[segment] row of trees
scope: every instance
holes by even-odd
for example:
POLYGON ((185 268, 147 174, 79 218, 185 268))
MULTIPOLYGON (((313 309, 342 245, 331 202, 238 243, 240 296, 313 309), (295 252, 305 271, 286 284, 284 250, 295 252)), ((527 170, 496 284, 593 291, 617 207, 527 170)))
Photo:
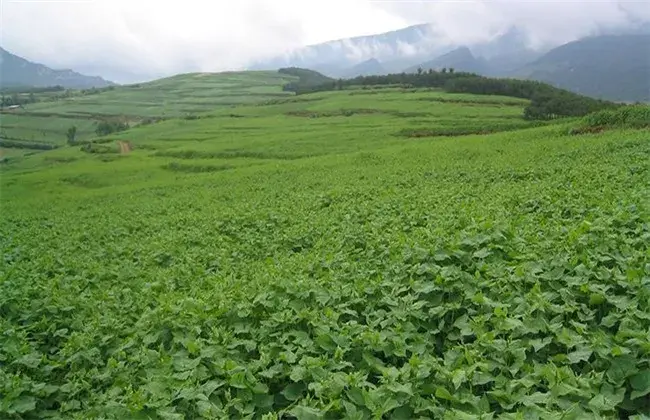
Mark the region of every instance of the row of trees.
MULTIPOLYGON (((114 133, 122 131, 127 130, 129 127, 128 123, 120 121, 102 121, 97 124, 95 131, 97 136, 105 136, 114 133)), ((78 131, 76 126, 72 125, 66 132, 66 137, 68 145, 76 145, 80 143, 77 140, 77 135, 78 131)))
POLYGON ((25 105, 40 102, 60 100, 76 96, 84 96, 97 94, 108 91, 114 90, 115 86, 110 86, 102 88, 92 88, 79 90, 67 89, 59 85, 46 87, 5 87, 0 90, 0 108, 3 108, 15 105, 25 105))
POLYGON ((38 102, 33 92, 26 95, 21 95, 17 93, 13 93, 10 95, 5 95, 3 92, 0 96, 0 108, 3 108, 15 105, 21 105, 33 103, 38 102))
POLYGON ((298 94, 331 90, 339 90, 351 86, 396 85, 414 87, 426 87, 439 88, 451 93, 467 93, 485 95, 498 95, 528 99, 532 102, 524 109, 524 117, 528 119, 545 120, 562 117, 581 116, 603 109, 611 109, 621 106, 612 102, 595 99, 557 88, 545 83, 535 81, 499 78, 490 78, 471 73, 450 70, 438 71, 418 69, 417 73, 402 73, 372 76, 361 76, 350 79, 332 79, 320 84, 303 82, 302 78, 298 81, 285 86, 285 90, 290 90, 298 94))

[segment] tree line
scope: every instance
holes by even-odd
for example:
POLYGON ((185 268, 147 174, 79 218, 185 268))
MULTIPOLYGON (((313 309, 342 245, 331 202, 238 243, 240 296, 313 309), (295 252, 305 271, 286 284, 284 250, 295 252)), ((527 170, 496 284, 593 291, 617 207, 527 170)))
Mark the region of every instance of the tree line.
MULTIPOLYGON (((349 79, 332 79, 310 70, 300 69, 302 72, 294 70, 290 73, 299 77, 298 81, 290 82, 284 86, 284 90, 302 94, 323 91, 340 90, 353 86, 397 85, 401 86, 439 88, 450 93, 461 93, 508 96, 530 100, 530 104, 523 110, 525 119, 546 120, 563 117, 583 116, 596 111, 615 108, 621 105, 612 102, 588 97, 536 81, 501 78, 491 78, 465 72, 456 72, 452 69, 440 71, 418 69, 417 73, 400 73, 384 75, 360 76, 349 79)), ((288 73, 287 69, 281 69, 288 73)))
POLYGON ((77 96, 84 96, 97 94, 108 91, 114 90, 116 86, 109 86, 102 88, 91 88, 78 90, 72 89, 67 89, 59 85, 54 86, 42 87, 29 87, 19 86, 5 87, 0 90, 0 108, 4 108, 15 105, 26 105, 41 102, 47 102, 60 100, 77 96))

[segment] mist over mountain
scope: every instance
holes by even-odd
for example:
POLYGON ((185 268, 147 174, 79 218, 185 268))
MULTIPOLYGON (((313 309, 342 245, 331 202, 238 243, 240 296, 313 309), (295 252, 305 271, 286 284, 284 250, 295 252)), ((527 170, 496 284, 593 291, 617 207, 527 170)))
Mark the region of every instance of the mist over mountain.
POLYGON ((58 85, 67 88, 75 88, 80 89, 96 87, 99 88, 115 84, 97 76, 87 76, 68 69, 62 70, 54 70, 42 64, 34 63, 11 53, 0 47, 0 87, 17 86, 45 87, 58 85))
POLYGON ((650 35, 635 34, 633 35, 607 35, 584 38, 558 47, 517 71, 516 76, 543 81, 581 94, 599 98, 621 101, 639 101, 650 102, 650 35))
POLYGON ((388 73, 385 67, 375 58, 370 59, 355 65, 348 69, 343 71, 345 77, 349 77, 364 76, 379 75, 388 73))
POLYGON ((477 58, 474 56, 468 47, 460 47, 431 60, 430 60, 408 68, 403 71, 410 73, 416 72, 418 69, 439 71, 444 68, 451 68, 457 71, 476 73, 485 73, 488 65, 486 60, 477 58))
POLYGON ((650 24, 640 21, 624 27, 598 27, 593 32, 600 35, 583 38, 561 45, 535 44, 526 30, 517 26, 511 26, 489 39, 473 43, 459 44, 450 41, 433 25, 423 24, 381 34, 337 40, 298 49, 272 59, 255 63, 252 69, 270 69, 293 66, 314 69, 328 76, 348 78, 363 75, 403 72, 415 72, 420 68, 424 70, 447 68, 489 76, 525 78, 544 81, 578 93, 601 98, 622 101, 650 101, 650 24))
POLYGON ((368 60, 373 59, 380 63, 387 62, 394 62, 387 68, 403 67, 451 50, 453 46, 440 41, 434 26, 427 24, 420 24, 394 31, 373 35, 356 37, 331 41, 319 44, 299 48, 268 60, 256 62, 249 67, 255 70, 265 70, 291 66, 309 68, 319 71, 330 76, 341 77, 349 73, 349 69, 368 60))
POLYGON ((425 68, 446 67, 458 67, 459 69, 497 75, 506 75, 547 51, 547 47, 530 48, 531 42, 526 32, 517 26, 511 26, 487 40, 466 44, 450 41, 442 30, 431 24, 421 24, 381 34, 343 39, 308 46, 294 50, 268 60, 255 62, 250 69, 272 69, 291 66, 311 68, 333 77, 346 77, 364 74, 361 70, 355 74, 351 70, 369 60, 376 60, 372 63, 376 69, 379 65, 387 72, 415 71, 420 66, 425 68))

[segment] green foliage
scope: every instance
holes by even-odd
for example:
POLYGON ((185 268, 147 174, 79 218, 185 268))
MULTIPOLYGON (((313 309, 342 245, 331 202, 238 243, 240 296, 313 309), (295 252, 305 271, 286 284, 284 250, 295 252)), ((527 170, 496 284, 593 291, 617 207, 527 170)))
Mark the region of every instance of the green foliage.
POLYGON ((189 115, 198 117, 214 110, 241 104, 255 103, 275 98, 283 98, 292 96, 290 92, 282 92, 282 85, 296 79, 294 76, 269 71, 259 72, 197 73, 181 75, 141 84, 82 90, 65 90, 57 88, 32 89, 26 88, 9 89, 2 95, 8 104, 14 92, 22 104, 30 100, 30 94, 34 94, 35 103, 16 111, 0 113, 0 126, 7 135, 2 137, 32 142, 49 143, 58 146, 66 144, 66 133, 71 124, 77 127, 76 139, 78 143, 90 140, 97 136, 95 123, 101 120, 120 121, 133 127, 189 115))
MULTIPOLYGON (((399 84, 416 87, 428 87, 441 88, 450 93, 468 93, 482 95, 496 95, 527 99, 531 100, 530 105, 524 109, 524 117, 533 120, 547 120, 562 117, 582 116, 599 110, 615 108, 616 104, 606 101, 594 99, 554 87, 544 83, 526 80, 487 78, 470 73, 456 72, 452 69, 443 68, 441 72, 425 72, 393 74, 378 76, 362 76, 344 81, 343 86, 399 84)), ((329 81, 319 85, 295 83, 287 87, 298 93, 305 93, 337 89, 335 82, 329 81)))
POLYGON ((613 110, 606 110, 590 114, 583 118, 578 126, 571 130, 571 134, 578 134, 600 132, 606 129, 621 128, 631 128, 635 129, 644 128, 650 128, 650 106, 644 105, 633 105, 631 106, 626 106, 613 110))
POLYGON ((87 153, 98 154, 110 154, 119 152, 117 146, 113 145, 109 145, 94 143, 89 142, 82 145, 80 150, 87 153))
POLYGON ((315 88, 324 84, 331 87, 332 89, 341 88, 342 84, 342 80, 336 80, 323 75, 320 73, 312 70, 295 67, 291 67, 289 68, 282 68, 278 70, 278 73, 294 76, 300 78, 296 81, 290 82, 284 85, 283 90, 287 91, 296 92, 304 89, 315 88))
POLYGON ((76 144, 76 139, 77 127, 73 125, 74 126, 69 127, 66 133, 67 142, 70 146, 76 144))
POLYGON ((98 136, 104 136, 126 130, 130 127, 127 123, 120 121, 99 121, 95 130, 95 131, 98 136))
POLYGON ((74 148, 63 148, 3 164, 0 250, 0 418, 209 419, 219 418, 286 419, 530 418, 534 419, 641 418, 649 411, 650 213, 646 194, 650 186, 647 131, 615 130, 588 139, 567 135, 566 126, 550 122, 541 127, 487 135, 409 139, 394 135, 407 128, 506 127, 508 122, 535 125, 519 117, 524 105, 509 98, 384 89, 378 94, 343 91, 317 93, 302 101, 253 106, 216 111, 214 118, 170 120, 126 132, 137 150, 125 156, 85 154, 74 148), (367 111, 316 119, 287 115, 290 111, 335 112, 353 109, 367 111))
POLYGON ((17 148, 37 150, 51 150, 56 148, 58 146, 51 144, 25 141, 0 138, 0 147, 13 148, 17 148))

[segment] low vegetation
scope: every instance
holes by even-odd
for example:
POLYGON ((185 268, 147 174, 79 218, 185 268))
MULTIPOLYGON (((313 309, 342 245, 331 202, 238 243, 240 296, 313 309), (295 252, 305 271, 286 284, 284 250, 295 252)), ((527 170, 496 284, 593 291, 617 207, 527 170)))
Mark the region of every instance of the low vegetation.
POLYGON ((63 148, 7 161, 0 166, 2 198, 0 249, 0 419, 195 419, 234 418, 273 419, 642 419, 650 412, 650 288, 650 205, 650 143, 643 122, 648 109, 626 107, 578 119, 537 121, 522 118, 529 101, 494 95, 452 94, 429 89, 399 87, 326 91, 249 106, 213 110, 209 119, 174 118, 102 137, 103 143, 63 148), (608 127, 600 134, 569 135, 577 124, 608 127), (133 151, 120 154, 119 142, 130 142, 133 151))
POLYGON ((71 90, 58 87, 48 88, 15 88, 2 90, 2 108, 0 114, 1 139, 19 140, 21 144, 49 144, 53 147, 60 147, 70 143, 67 131, 74 125, 76 129, 73 143, 87 142, 98 136, 104 136, 124 129, 128 126, 146 125, 175 117, 197 118, 210 111, 239 104, 262 102, 274 98, 285 98, 292 93, 282 91, 282 86, 296 79, 295 76, 273 72, 234 72, 220 74, 204 73, 180 75, 147 83, 123 86, 110 86, 99 89, 71 90), (3 107, 19 103, 23 108, 9 110, 3 107))
POLYGON ((419 87, 429 87, 438 88, 451 93, 465 93, 483 95, 496 95, 527 99, 531 101, 524 111, 525 118, 536 120, 546 120, 564 117, 583 116, 596 111, 618 107, 615 103, 591 98, 553 87, 547 84, 530 80, 500 79, 484 77, 469 73, 459 72, 449 72, 445 70, 438 72, 431 70, 425 72, 392 74, 379 76, 362 76, 346 80, 329 80, 318 83, 314 82, 315 78, 310 74, 304 75, 296 73, 301 79, 284 87, 299 94, 319 91, 338 90, 352 86, 397 85, 419 87))

